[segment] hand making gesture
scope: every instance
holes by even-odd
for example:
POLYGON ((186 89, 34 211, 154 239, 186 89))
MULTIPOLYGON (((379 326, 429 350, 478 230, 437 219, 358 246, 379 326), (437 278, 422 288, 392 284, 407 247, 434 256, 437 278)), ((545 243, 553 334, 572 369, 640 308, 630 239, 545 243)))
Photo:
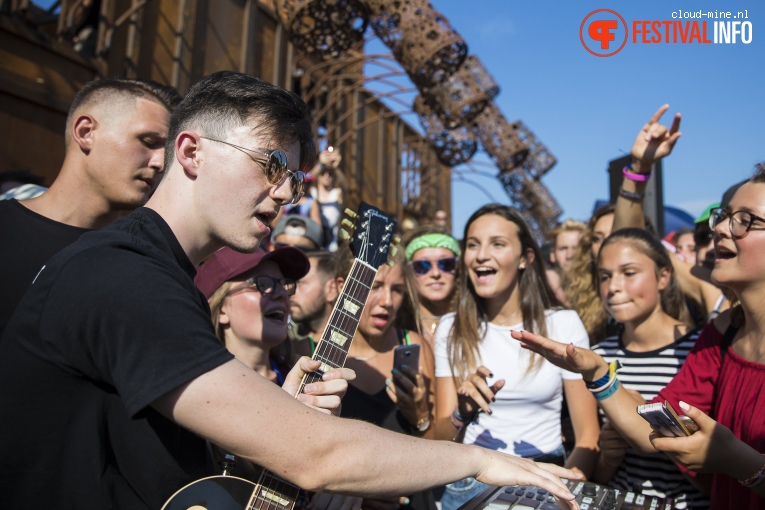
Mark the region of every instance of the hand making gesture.
POLYGON ((659 108, 639 132, 633 144, 631 152, 632 156, 632 172, 637 173, 649 173, 653 163, 669 155, 675 144, 682 134, 679 130, 681 118, 681 113, 676 113, 671 126, 669 128, 659 123, 662 116, 668 109, 670 105, 666 104, 659 108))
POLYGON ((484 366, 480 366, 475 372, 467 377, 458 390, 458 400, 457 409, 460 415, 465 416, 471 416, 481 410, 489 414, 493 413, 489 404, 495 400, 495 394, 506 384, 504 379, 496 381, 493 385, 489 386, 486 379, 493 376, 490 370, 484 366))

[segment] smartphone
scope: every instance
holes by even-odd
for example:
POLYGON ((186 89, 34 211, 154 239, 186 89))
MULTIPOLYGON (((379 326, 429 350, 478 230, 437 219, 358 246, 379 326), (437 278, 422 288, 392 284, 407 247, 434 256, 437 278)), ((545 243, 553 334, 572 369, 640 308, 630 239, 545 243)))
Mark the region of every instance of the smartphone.
POLYGON ((645 404, 637 407, 638 414, 646 420, 651 426, 655 430, 668 437, 678 437, 689 436, 698 430, 698 427, 693 420, 685 416, 679 417, 669 402, 662 403, 645 404))
POLYGON ((402 365, 406 365, 417 371, 419 366, 420 350, 420 344, 413 344, 411 345, 402 345, 395 348, 394 353, 394 361, 393 368, 403 373, 402 365))

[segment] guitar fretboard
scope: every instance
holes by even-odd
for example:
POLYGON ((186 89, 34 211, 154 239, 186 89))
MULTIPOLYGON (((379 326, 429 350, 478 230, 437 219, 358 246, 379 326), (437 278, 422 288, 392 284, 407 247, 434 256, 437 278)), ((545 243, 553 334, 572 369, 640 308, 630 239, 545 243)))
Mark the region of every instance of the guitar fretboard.
MULTIPOLYGON (((297 393, 302 393, 305 385, 321 380, 322 375, 329 370, 344 366, 352 340, 358 326, 361 314, 378 270, 356 258, 348 276, 312 358, 321 362, 320 370, 305 375, 297 393)), ((248 504, 248 510, 292 510, 299 496, 299 488, 265 469, 248 504)))
POLYGON ((304 377, 298 393, 302 393, 305 385, 320 380, 323 374, 329 370, 344 366, 353 337, 357 329, 362 311, 372 286, 377 270, 362 261, 356 259, 332 312, 312 359, 320 361, 322 365, 319 371, 308 374, 304 377))

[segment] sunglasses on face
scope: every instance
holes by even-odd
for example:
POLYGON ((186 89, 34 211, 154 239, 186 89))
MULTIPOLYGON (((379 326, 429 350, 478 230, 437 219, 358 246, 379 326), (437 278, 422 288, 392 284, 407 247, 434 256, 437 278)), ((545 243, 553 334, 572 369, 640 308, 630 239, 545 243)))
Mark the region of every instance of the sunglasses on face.
POLYGON ((723 208, 715 208, 710 212, 709 223, 710 229, 714 230, 716 226, 728 219, 729 219, 729 231, 732 236, 739 239, 745 237, 752 228, 755 220, 765 224, 765 219, 747 211, 740 210, 735 212, 731 212, 723 208))
POLYGON ((273 293, 278 284, 289 296, 293 296, 296 291, 296 281, 288 278, 275 278, 268 276, 262 275, 250 278, 244 281, 242 285, 236 287, 230 290, 229 294, 241 291, 247 289, 259 292, 263 295, 268 295, 273 293))
POLYGON ((270 185, 278 186, 287 176, 290 180, 290 189, 292 196, 291 204, 296 204, 304 194, 305 173, 301 171, 295 171, 287 169, 287 157, 284 151, 278 149, 269 152, 264 149, 250 149, 224 141, 202 136, 201 138, 228 145, 246 154, 254 161, 263 165, 263 169, 268 181, 270 185))
POLYGON ((456 257, 438 259, 437 261, 425 260, 411 261, 410 263, 414 272, 418 276, 422 276, 428 274, 433 267, 434 261, 440 271, 447 273, 453 273, 455 272, 458 260, 456 257))

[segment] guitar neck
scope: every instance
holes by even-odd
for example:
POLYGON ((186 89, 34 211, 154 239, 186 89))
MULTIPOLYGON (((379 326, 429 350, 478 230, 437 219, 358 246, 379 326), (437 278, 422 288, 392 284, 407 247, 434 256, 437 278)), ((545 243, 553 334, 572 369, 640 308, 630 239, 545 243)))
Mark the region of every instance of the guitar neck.
POLYGON ((377 269, 356 258, 341 293, 336 302, 329 320, 323 332, 312 358, 321 362, 320 370, 305 375, 298 390, 297 394, 302 393, 305 385, 321 380, 323 374, 332 369, 343 367, 347 358, 348 352, 359 323, 361 315, 375 277, 377 273, 377 269))
MULTIPOLYGON (((322 375, 329 370, 344 366, 352 340, 357 329, 363 309, 378 270, 356 258, 335 305, 312 358, 321 362, 320 370, 305 375, 297 393, 302 393, 305 385, 321 380, 322 375)), ((299 496, 299 488, 265 469, 254 491, 248 509, 259 510, 292 510, 299 496)))

